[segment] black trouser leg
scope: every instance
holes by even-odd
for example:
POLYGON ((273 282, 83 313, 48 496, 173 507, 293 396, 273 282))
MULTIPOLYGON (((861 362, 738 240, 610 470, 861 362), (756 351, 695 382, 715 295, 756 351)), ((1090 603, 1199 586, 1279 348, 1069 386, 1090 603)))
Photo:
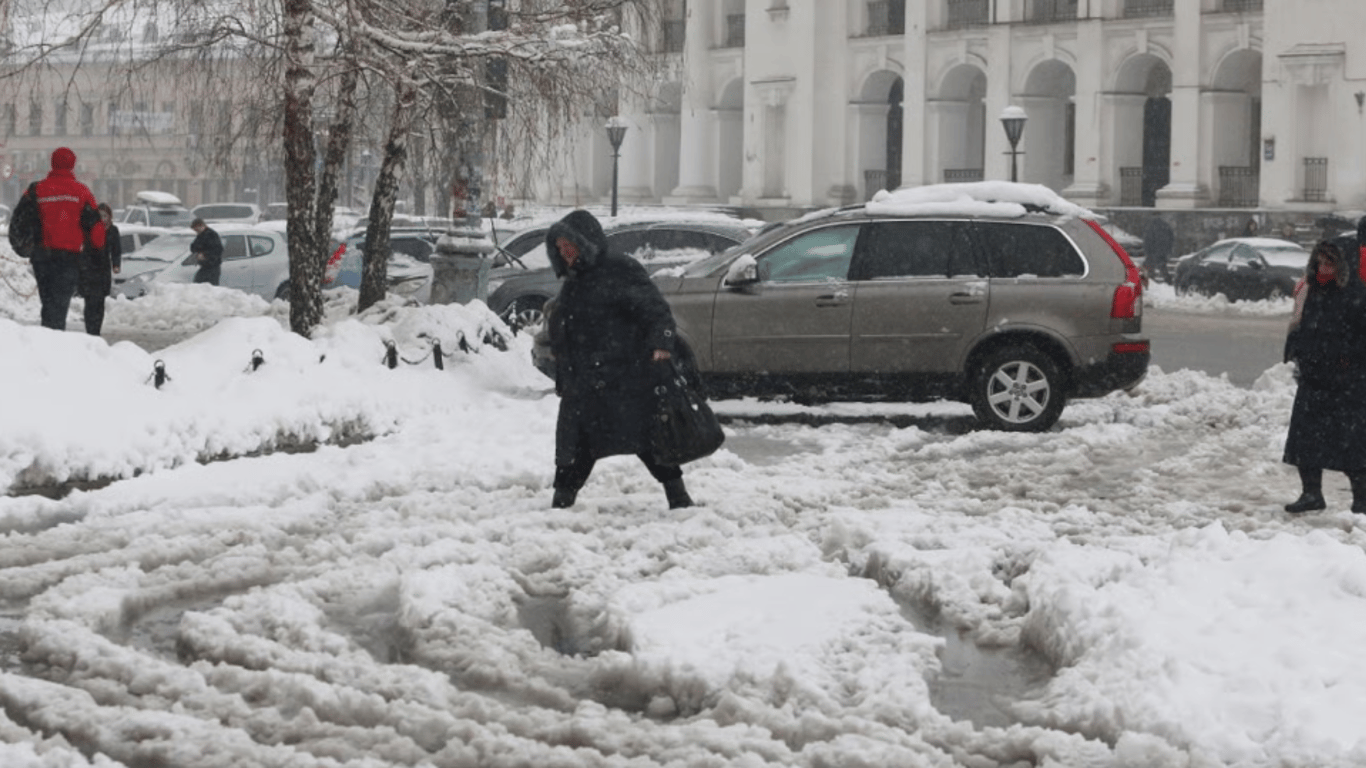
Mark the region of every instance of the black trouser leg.
POLYGON ((1316 467, 1297 467, 1300 478, 1303 492, 1309 494, 1321 495, 1322 489, 1322 485, 1323 469, 1316 467))
POLYGON ((553 484, 554 488, 577 492, 584 485, 597 461, 590 456, 581 454, 576 456, 572 464, 556 467, 554 480, 553 484))
POLYGON ((84 308, 83 317, 86 332, 91 335, 100 335, 105 314, 105 298, 101 296, 86 296, 84 300, 84 308))
POLYGON ((1346 473, 1350 483, 1353 496, 1352 512, 1366 514, 1366 470, 1359 470, 1346 473))
POLYGON ((75 293, 79 276, 79 265, 74 255, 59 252, 43 255, 33 257, 32 264, 41 304, 40 315, 41 325, 46 328, 64 331, 71 300, 75 293))
POLYGON ((668 466, 655 463, 649 453, 641 453, 636 455, 645 466, 648 472, 660 483, 667 483, 671 481, 680 479, 682 475, 681 467, 677 466, 668 466))

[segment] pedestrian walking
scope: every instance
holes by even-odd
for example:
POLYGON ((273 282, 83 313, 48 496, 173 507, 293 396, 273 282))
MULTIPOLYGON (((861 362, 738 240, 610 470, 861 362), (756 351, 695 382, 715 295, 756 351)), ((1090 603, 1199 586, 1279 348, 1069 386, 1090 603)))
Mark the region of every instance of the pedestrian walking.
POLYGON ((223 251, 221 239, 216 231, 208 226, 202 218, 195 218, 190 227, 197 233, 191 244, 190 250, 199 266, 193 278, 193 283, 206 283, 217 286, 220 282, 223 251))
POLYGON ((1159 216, 1154 215, 1149 217, 1145 223, 1142 237, 1144 245, 1144 263, 1150 273, 1164 282, 1170 282, 1168 267, 1174 244, 1174 234, 1171 225, 1159 216))
POLYGON ((1350 250, 1329 241, 1320 241, 1311 254, 1304 279, 1303 300, 1287 342, 1287 357, 1296 364, 1298 384, 1282 461, 1297 467, 1303 488, 1299 498, 1284 507, 1287 512, 1297 514, 1327 508, 1321 484, 1324 470, 1342 471, 1348 476, 1353 494, 1352 512, 1366 514, 1366 287, 1356 274, 1355 242, 1350 250))
POLYGON ((83 318, 86 332, 91 335, 100 335, 105 314, 106 300, 111 295, 113 283, 112 275, 119 273, 121 266, 121 251, 120 232, 112 220, 112 208, 106 203, 100 202, 97 209, 105 231, 105 243, 103 248, 90 248, 83 253, 80 262, 78 289, 84 301, 83 318))
POLYGON ((75 179, 76 154, 68 148, 60 147, 51 154, 51 171, 35 185, 38 213, 41 224, 41 245, 32 253, 31 261, 40 299, 41 326, 55 330, 65 330, 71 300, 78 286, 81 260, 88 250, 103 250, 105 243, 105 230, 97 210, 97 202, 88 187, 75 179))
POLYGON ((609 456, 635 454, 664 489, 670 509, 689 507, 694 503, 687 493, 680 467, 661 464, 650 455, 650 426, 655 407, 654 388, 677 350, 675 325, 671 309, 641 264, 625 255, 609 252, 607 239, 598 220, 586 210, 575 210, 550 227, 546 237, 548 255, 555 272, 564 281, 552 314, 546 319, 556 374, 556 390, 561 399, 556 432, 553 508, 571 507, 598 459, 609 456))

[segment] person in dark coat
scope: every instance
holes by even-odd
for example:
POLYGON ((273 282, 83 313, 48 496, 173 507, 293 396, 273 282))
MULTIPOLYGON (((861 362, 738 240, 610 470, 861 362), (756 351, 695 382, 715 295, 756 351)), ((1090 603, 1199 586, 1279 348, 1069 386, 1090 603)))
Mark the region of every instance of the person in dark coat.
POLYGON ((70 148, 60 147, 52 152, 50 173, 36 185, 37 205, 42 228, 42 243, 30 259, 41 303, 40 315, 42 327, 64 331, 71 300, 78 286, 82 254, 89 249, 104 249, 105 231, 97 210, 97 202, 88 187, 76 180, 73 172, 77 157, 70 148))
POLYGON ((100 203, 97 208, 105 230, 105 244, 103 248, 90 248, 83 252, 80 263, 79 292, 84 300, 84 311, 83 316, 86 332, 91 335, 100 335, 105 312, 105 301, 112 291, 112 275, 119 273, 121 266, 121 251, 120 232, 112 220, 112 210, 107 203, 100 203))
POLYGON ((1303 309, 1287 345, 1287 356, 1297 365, 1299 380, 1282 461, 1297 467, 1302 485, 1302 495, 1284 509, 1295 514, 1326 509, 1321 478, 1325 469, 1345 472, 1353 491, 1352 512, 1366 514, 1366 287, 1358 276, 1355 238, 1343 238, 1351 244, 1321 241, 1311 254, 1306 271, 1303 309))
POLYGON ((216 231, 209 227, 202 218, 197 218, 191 223, 191 227, 197 234, 189 249, 199 265, 193 279, 193 283, 207 283, 217 286, 220 280, 223 249, 221 239, 216 231))
POLYGON ((1163 219, 1155 215, 1149 217, 1145 223, 1142 237, 1144 246, 1144 263, 1150 273, 1164 281, 1170 282, 1168 267, 1174 244, 1174 234, 1171 226, 1163 219))
POLYGON ((650 454, 649 428, 655 405, 653 390, 675 350, 676 331, 671 309, 641 264, 625 255, 609 252, 607 239, 598 220, 588 211, 575 210, 550 227, 545 240, 552 269, 564 280, 553 311, 547 321, 551 353, 555 358, 556 390, 561 399, 556 430, 556 466, 552 508, 571 507, 598 459, 614 455, 636 454, 653 477, 663 484, 670 509, 693 506, 678 466, 659 465, 650 454))

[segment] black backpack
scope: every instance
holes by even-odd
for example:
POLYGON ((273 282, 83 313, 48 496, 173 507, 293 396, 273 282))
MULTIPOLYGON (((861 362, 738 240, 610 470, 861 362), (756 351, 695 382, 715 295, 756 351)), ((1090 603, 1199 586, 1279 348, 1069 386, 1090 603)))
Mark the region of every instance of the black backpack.
POLYGON ((42 226, 37 203, 37 182, 33 182, 21 197, 11 214, 8 230, 9 243, 15 252, 23 258, 31 258, 42 245, 42 226))

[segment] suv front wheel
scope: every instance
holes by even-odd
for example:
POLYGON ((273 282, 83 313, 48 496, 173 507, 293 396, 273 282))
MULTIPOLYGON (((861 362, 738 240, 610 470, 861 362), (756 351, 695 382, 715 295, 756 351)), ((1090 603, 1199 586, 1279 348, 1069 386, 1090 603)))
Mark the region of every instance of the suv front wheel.
POLYGON ((1056 363, 1046 354, 1027 343, 1003 347, 989 354, 977 368, 972 383, 972 406, 977 417, 986 428, 1006 431, 1046 431, 1057 421, 1065 404, 1062 375, 1056 363))

